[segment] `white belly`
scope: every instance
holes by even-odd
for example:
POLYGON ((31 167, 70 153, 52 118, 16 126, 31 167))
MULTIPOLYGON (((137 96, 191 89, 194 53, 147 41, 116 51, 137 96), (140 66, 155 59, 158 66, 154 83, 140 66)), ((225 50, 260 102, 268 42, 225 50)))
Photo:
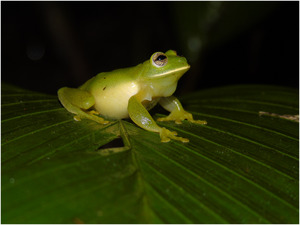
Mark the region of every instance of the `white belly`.
POLYGON ((129 82, 124 84, 118 85, 114 87, 109 87, 96 90, 91 93, 94 97, 96 102, 94 107, 100 114, 108 118, 117 119, 127 118, 129 117, 128 112, 128 108, 127 110, 129 98, 134 95, 138 92, 138 85, 133 82, 129 82))

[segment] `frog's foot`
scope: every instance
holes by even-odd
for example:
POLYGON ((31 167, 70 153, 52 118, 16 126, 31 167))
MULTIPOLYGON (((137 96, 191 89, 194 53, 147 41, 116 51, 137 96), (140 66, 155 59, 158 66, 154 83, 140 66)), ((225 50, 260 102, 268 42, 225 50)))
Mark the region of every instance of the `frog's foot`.
POLYGON ((181 137, 176 136, 177 134, 177 132, 173 131, 171 131, 163 127, 164 128, 161 128, 160 134, 161 142, 169 142, 171 139, 180 141, 184 143, 190 142, 189 141, 189 139, 181 137))
POLYGON ((168 116, 156 119, 158 120, 156 121, 175 121, 176 124, 182 124, 182 121, 186 119, 187 120, 190 122, 200 124, 207 124, 207 122, 203 120, 194 120, 192 114, 185 111, 176 111, 178 110, 171 112, 168 116))
POLYGON ((107 124, 110 122, 101 117, 95 115, 99 115, 99 113, 93 110, 92 111, 84 112, 81 113, 76 115, 73 117, 75 121, 81 121, 81 119, 88 119, 93 120, 101 124, 107 124))
POLYGON ((91 110, 87 112, 88 114, 95 115, 100 115, 100 113, 99 112, 94 110, 91 110))

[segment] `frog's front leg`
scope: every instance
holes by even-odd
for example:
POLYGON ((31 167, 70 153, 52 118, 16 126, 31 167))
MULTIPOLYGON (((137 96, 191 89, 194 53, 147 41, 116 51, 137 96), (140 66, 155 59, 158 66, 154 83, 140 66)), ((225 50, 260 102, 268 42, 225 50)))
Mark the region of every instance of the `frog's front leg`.
POLYGON ((89 92, 82 90, 74 88, 62 87, 64 88, 59 89, 58 92, 58 97, 63 106, 70 112, 76 114, 76 116, 74 116, 74 120, 79 121, 83 118, 93 120, 101 124, 106 124, 110 122, 108 121, 107 121, 102 118, 95 115, 96 114, 100 114, 94 110, 88 111, 95 103, 95 99, 94 98, 89 92))
POLYGON ((200 124, 207 124, 207 122, 203 120, 195 120, 193 119, 193 115, 190 113, 185 111, 182 106, 180 102, 176 97, 172 96, 168 97, 162 97, 159 102, 160 105, 165 109, 170 112, 172 112, 167 116, 162 118, 158 118, 158 121, 175 121, 176 124, 181 124, 183 120, 187 119, 190 122, 200 124))
POLYGON ((163 127, 158 126, 144 106, 142 104, 138 96, 134 95, 129 99, 128 106, 128 111, 129 115, 133 122, 142 128, 146 130, 159 133, 162 142, 169 142, 171 138, 172 139, 177 140, 183 142, 189 142, 189 140, 185 138, 176 136, 177 134, 176 132, 172 131, 169 130, 163 127))

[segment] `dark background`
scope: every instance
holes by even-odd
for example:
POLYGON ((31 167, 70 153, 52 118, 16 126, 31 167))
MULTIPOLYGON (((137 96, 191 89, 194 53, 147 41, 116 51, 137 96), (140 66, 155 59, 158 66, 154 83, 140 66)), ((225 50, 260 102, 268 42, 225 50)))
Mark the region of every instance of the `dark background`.
POLYGON ((54 94, 62 86, 76 87, 97 73, 125 67, 133 66, 146 60, 156 51, 165 51, 172 49, 185 56, 192 67, 181 79, 179 83, 178 93, 190 92, 200 89, 235 84, 270 84, 287 86, 299 88, 299 2, 283 2, 1 2, 2 60, 2 82, 37 91, 54 94))

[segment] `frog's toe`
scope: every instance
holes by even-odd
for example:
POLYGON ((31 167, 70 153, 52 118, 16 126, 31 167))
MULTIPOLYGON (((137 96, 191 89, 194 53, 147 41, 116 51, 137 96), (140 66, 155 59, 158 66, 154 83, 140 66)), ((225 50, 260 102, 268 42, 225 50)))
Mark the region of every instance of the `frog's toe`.
POLYGON ((98 111, 92 110, 88 112, 89 114, 94 115, 100 115, 100 113, 98 111))
MULTIPOLYGON (((99 122, 101 124, 108 124, 110 122, 106 120, 101 117, 97 117, 100 119, 99 122)), ((98 122, 98 121, 97 120, 97 122, 98 122)))
POLYGON ((175 123, 178 124, 182 124, 182 121, 180 120, 175 120, 175 123))
POLYGON ((169 142, 171 139, 180 141, 184 143, 190 142, 189 141, 189 139, 181 137, 179 137, 177 136, 177 132, 168 130, 169 129, 163 128, 162 129, 160 132, 161 143, 162 142, 169 142))
POLYGON ((203 120, 194 120, 190 121, 190 122, 198 124, 205 125, 207 124, 207 121, 203 120))
POLYGON ((166 117, 160 117, 162 118, 158 118, 157 121, 162 122, 163 121, 167 121, 166 117))
POLYGON ((81 119, 89 119, 94 121, 100 124, 103 124, 104 125, 109 123, 110 122, 101 117, 88 113, 84 113, 86 112, 82 113, 78 115, 74 116, 74 120, 79 121, 81 121, 81 119))
POLYGON ((76 121, 81 121, 81 118, 77 115, 76 115, 72 118, 76 121))
POLYGON ((161 142, 166 143, 170 141, 171 139, 167 137, 163 136, 165 137, 161 137, 161 142))

